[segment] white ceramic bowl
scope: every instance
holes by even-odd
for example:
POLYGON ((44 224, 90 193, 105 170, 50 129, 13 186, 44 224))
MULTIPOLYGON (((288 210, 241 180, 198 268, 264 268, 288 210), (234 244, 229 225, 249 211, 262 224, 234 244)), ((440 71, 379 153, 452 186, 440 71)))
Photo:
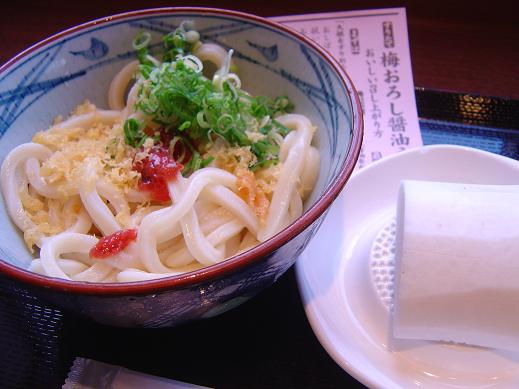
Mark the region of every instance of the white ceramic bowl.
POLYGON ((11 222, 4 207, 0 207, 0 270, 15 287, 27 288, 28 292, 100 322, 128 326, 164 326, 195 318, 214 315, 243 301, 274 281, 292 265, 320 224, 322 217, 349 178, 359 154, 362 136, 362 115, 359 101, 351 81, 337 62, 323 49, 303 36, 286 27, 259 17, 226 10, 194 8, 163 8, 126 13, 93 21, 73 28, 46 39, 18 55, 0 68, 0 162, 15 145, 29 141, 35 132, 47 128, 55 116, 68 113, 86 98, 101 108, 107 108, 107 88, 111 80, 122 66, 135 58, 131 40, 142 29, 152 34, 151 47, 161 41, 162 35, 173 30, 184 20, 192 20, 203 41, 217 43, 226 48, 232 48, 244 89, 253 93, 273 96, 288 95, 295 104, 297 112, 306 114, 319 129, 318 144, 321 154, 320 174, 315 189, 307 202, 303 216, 284 230, 252 250, 205 269, 179 276, 150 281, 120 284, 99 284, 76 282, 40 276, 26 270, 32 257, 28 251, 18 230, 11 222))

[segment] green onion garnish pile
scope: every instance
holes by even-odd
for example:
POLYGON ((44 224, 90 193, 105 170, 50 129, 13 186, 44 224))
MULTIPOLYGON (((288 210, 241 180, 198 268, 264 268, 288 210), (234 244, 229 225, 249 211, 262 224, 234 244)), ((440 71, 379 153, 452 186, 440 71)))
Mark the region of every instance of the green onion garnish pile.
MULTIPOLYGON (((289 130, 274 119, 276 116, 292 111, 293 106, 287 97, 270 98, 263 96, 253 97, 241 89, 236 74, 229 74, 230 53, 228 59, 227 69, 220 69, 211 81, 202 74, 201 62, 191 55, 200 44, 198 32, 192 30, 187 32, 182 25, 173 32, 163 37, 162 62, 158 61, 149 55, 148 50, 151 35, 144 33, 138 35, 134 42, 140 64, 139 87, 136 102, 132 110, 143 113, 146 118, 162 128, 176 141, 181 141, 190 151, 191 158, 183 171, 185 175, 205 166, 211 162, 212 158, 202 159, 199 153, 207 143, 212 143, 219 137, 230 147, 248 146, 257 159, 248 166, 253 171, 279 163, 279 137, 285 137, 289 130), (253 132, 260 136, 248 136, 253 132)), ((144 122, 132 116, 124 124, 125 143, 136 148, 142 146, 145 140, 151 136, 158 143, 160 137, 149 135, 144 122)))

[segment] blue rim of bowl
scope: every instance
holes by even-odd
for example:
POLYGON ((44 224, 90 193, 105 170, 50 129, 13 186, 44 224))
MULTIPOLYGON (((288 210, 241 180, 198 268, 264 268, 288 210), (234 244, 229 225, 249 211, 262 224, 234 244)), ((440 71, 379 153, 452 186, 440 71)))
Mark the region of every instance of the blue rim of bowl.
POLYGON ((296 221, 266 241, 245 252, 218 263, 196 271, 160 279, 123 283, 93 283, 73 281, 44 276, 12 265, 0 258, 0 272, 23 283, 42 288, 59 291, 90 295, 124 295, 152 293, 195 286, 214 279, 218 279, 236 272, 259 261, 264 257, 278 249, 307 228, 325 212, 339 194, 352 173, 360 153, 363 135, 363 118, 360 100, 352 81, 341 66, 328 51, 298 32, 288 27, 262 17, 233 10, 199 7, 165 7, 126 12, 90 21, 60 32, 41 41, 18 54, 0 67, 0 76, 21 60, 40 48, 68 35, 107 23, 141 16, 198 13, 202 15, 231 17, 243 19, 267 26, 285 33, 313 48, 338 74, 351 100, 352 116, 353 122, 347 154, 339 173, 326 190, 308 210, 296 221))

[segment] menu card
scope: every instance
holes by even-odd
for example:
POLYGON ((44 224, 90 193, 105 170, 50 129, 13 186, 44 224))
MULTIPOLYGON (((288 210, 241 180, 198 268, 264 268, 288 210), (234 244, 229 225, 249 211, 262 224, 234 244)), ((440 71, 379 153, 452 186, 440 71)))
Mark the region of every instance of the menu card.
POLYGON ((293 28, 314 40, 333 54, 350 76, 359 94, 364 113, 365 127, 364 140, 360 158, 357 166, 362 167, 387 155, 410 148, 421 146, 422 142, 417 114, 409 47, 405 8, 368 10, 275 17, 273 19, 293 28))

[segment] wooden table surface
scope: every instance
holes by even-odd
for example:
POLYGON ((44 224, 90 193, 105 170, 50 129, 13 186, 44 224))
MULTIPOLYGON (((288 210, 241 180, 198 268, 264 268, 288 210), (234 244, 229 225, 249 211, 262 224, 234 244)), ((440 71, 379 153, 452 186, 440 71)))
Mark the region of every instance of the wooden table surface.
POLYGON ((331 1, 326 0, 312 1, 256 1, 240 2, 227 0, 213 1, 146 1, 128 0, 119 2, 105 0, 69 1, 49 1, 42 2, 8 1, 3 7, 0 17, 0 63, 3 63, 16 53, 50 35, 83 22, 125 11, 165 6, 209 6, 239 10, 265 16, 273 16, 304 13, 405 6, 407 10, 411 52, 415 86, 443 90, 513 98, 519 99, 519 17, 513 2, 501 1, 455 1, 451 0, 423 1, 383 1, 359 0, 331 1))
MULTIPOLYGON (((94 326, 73 318, 68 318, 63 337, 63 375, 73 357, 80 355, 150 373, 210 386, 218 384, 218 388, 329 388, 362 386, 333 362, 315 338, 307 321, 299 297, 294 273, 292 269, 273 286, 246 304, 219 317, 171 329, 145 331, 94 326)), ((0 14, 0 63, 45 37, 83 22, 129 10, 167 6, 209 6, 241 10, 267 16, 403 6, 407 8, 409 34, 415 86, 433 89, 513 98, 519 100, 519 24, 517 14, 511 5, 494 3, 488 10, 488 2, 466 1, 346 1, 337 2, 322 0, 310 2, 287 0, 283 1, 239 2, 226 0, 201 2, 139 1, 112 2, 105 0, 69 1, 43 1, 37 4, 19 1, 6 2, 0 14)))

